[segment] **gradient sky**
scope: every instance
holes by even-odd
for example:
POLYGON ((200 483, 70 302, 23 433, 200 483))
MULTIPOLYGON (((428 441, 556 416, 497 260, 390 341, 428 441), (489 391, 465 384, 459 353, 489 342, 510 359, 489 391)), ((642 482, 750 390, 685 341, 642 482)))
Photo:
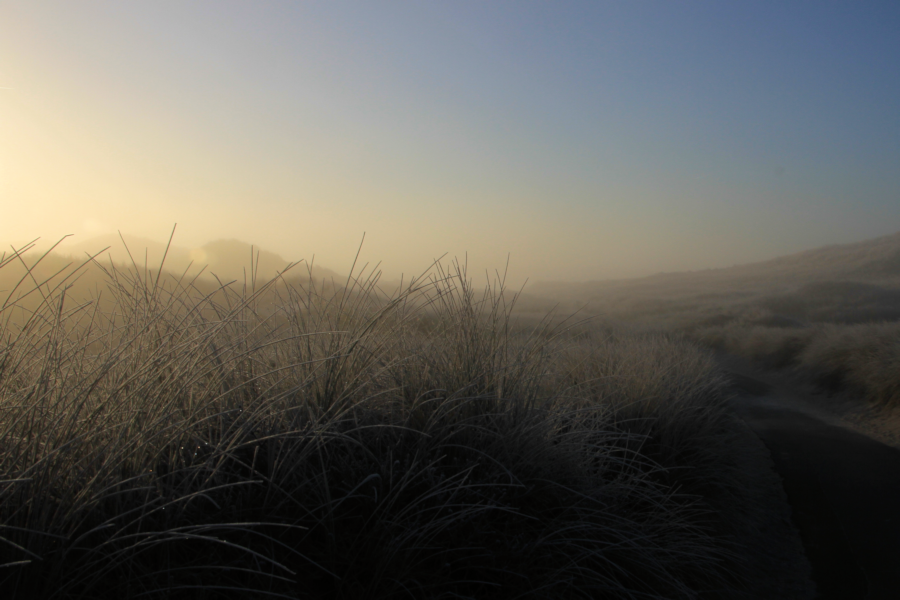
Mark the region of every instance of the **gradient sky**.
POLYGON ((419 271, 439 254, 467 255, 475 270, 502 267, 510 254, 512 278, 584 280, 723 266, 759 260, 816 246, 856 241, 900 230, 900 2, 761 1, 745 2, 300 2, 170 1, 122 2, 0 1, 0 240, 6 244, 73 233, 80 239, 117 230, 163 240, 177 221, 177 244, 195 246, 220 237, 237 237, 293 259, 310 258, 333 269, 347 268, 364 233, 364 258, 382 262, 387 275, 419 271))

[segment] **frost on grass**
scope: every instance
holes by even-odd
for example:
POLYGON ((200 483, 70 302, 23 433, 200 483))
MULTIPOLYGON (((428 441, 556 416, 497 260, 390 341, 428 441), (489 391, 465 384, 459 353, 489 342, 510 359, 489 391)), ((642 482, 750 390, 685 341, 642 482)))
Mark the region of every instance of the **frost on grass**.
POLYGON ((436 269, 388 294, 380 288, 378 272, 360 272, 343 281, 317 281, 288 272, 261 285, 253 278, 233 284, 90 262, 58 273, 41 271, 41 263, 14 253, 2 261, 7 277, 0 319, 0 585, 12 598, 263 597, 308 598, 733 598, 741 579, 727 523, 717 508, 740 496, 727 445, 728 420, 721 408, 723 385, 708 357, 676 337, 630 335, 570 319, 521 325, 514 316, 515 298, 498 281, 477 292, 460 263, 436 269))

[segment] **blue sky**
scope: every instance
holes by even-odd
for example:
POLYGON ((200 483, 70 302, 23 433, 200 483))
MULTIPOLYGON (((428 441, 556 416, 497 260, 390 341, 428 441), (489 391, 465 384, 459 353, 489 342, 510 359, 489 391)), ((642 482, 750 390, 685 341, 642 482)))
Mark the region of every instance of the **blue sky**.
POLYGON ((296 259, 316 254, 323 265, 341 268, 366 232, 365 254, 390 273, 418 271, 439 254, 467 255, 476 267, 501 267, 510 253, 514 278, 585 280, 724 266, 767 258, 820 245, 855 241, 900 230, 900 3, 892 2, 171 2, 0 2, 0 88, 0 156, 0 199, 9 218, 0 220, 0 239, 12 241, 74 233, 80 239, 115 229, 163 239, 176 221, 184 246, 235 236, 296 259))

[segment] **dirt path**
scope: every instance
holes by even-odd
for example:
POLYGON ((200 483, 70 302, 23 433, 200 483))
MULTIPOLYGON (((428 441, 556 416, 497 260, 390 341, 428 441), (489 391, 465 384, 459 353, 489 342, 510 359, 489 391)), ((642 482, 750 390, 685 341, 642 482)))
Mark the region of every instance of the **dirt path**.
POLYGON ((780 476, 813 571, 819 598, 847 600, 860 599, 900 599, 900 451, 850 429, 825 416, 810 402, 744 374, 732 373, 738 397, 734 401, 734 409, 769 449, 776 470, 780 476))

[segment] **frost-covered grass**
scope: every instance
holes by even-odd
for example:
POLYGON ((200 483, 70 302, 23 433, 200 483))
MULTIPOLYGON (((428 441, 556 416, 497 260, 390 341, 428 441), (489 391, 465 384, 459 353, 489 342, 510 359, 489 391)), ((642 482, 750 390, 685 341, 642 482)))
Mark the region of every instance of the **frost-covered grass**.
POLYGON ((888 408, 900 406, 900 322, 880 322, 850 325, 819 323, 788 327, 770 327, 737 322, 723 326, 700 329, 695 334, 697 339, 709 345, 752 360, 766 367, 792 370, 828 392, 846 391, 860 396, 876 405, 888 408))
POLYGON ((0 403, 0 584, 6 598, 695 598, 734 597, 741 584, 733 528, 740 515, 741 482, 730 455, 729 419, 722 408, 724 384, 709 356, 675 336, 632 335, 569 321, 518 325, 512 315, 513 297, 498 284, 477 292, 460 264, 435 271, 390 295, 380 292, 377 274, 351 276, 342 286, 281 278, 262 284, 210 286, 159 272, 85 265, 103 280, 89 299, 70 271, 42 281, 35 266, 15 254, 2 259, 2 269, 21 269, 20 281, 0 296, 0 403))

